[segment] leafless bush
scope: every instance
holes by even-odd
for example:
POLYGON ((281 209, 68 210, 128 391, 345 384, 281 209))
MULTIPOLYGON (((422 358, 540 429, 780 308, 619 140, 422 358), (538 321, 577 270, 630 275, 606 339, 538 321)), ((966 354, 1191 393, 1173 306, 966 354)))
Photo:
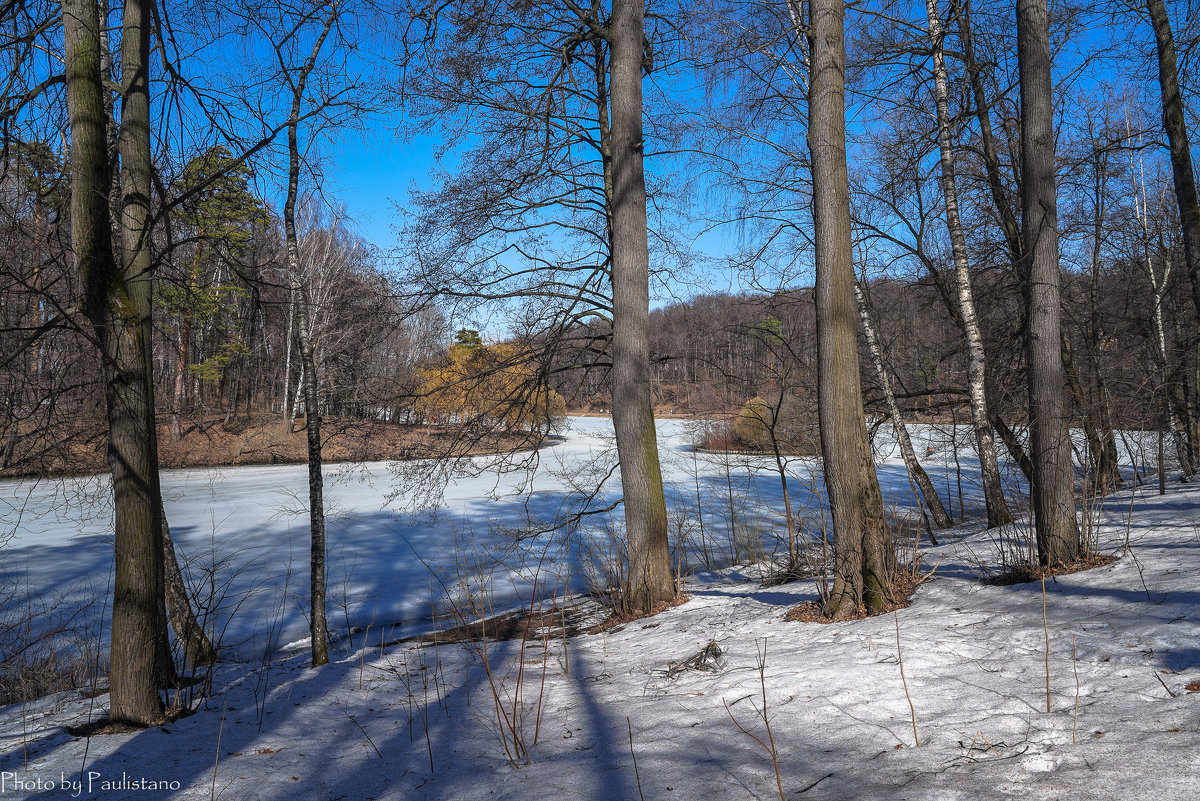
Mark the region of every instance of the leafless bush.
POLYGON ((625 584, 628 547, 623 530, 609 519, 596 529, 581 530, 575 535, 584 579, 589 593, 610 612, 615 612, 620 603, 620 590, 625 584))
POLYGON ((750 703, 756 717, 762 720, 764 735, 755 734, 736 718, 728 702, 724 701, 725 710, 737 729, 756 743, 769 757, 772 763, 780 801, 787 801, 782 783, 778 748, 773 736, 773 732, 769 720, 769 708, 765 684, 766 648, 766 639, 756 642, 758 653, 757 665, 760 688, 761 709, 752 699, 750 703))
MULTIPOLYGON (((417 638, 432 644, 436 666, 432 672, 424 668, 424 654, 418 649, 418 673, 414 675, 406 659, 402 669, 386 668, 404 683, 412 706, 414 700, 429 745, 430 710, 429 683, 431 675, 438 701, 442 704, 439 643, 463 643, 468 663, 477 662, 482 669, 492 704, 492 721, 507 761, 514 767, 532 762, 530 750, 538 740, 550 651, 550 631, 563 618, 556 605, 569 580, 549 569, 557 561, 555 552, 568 543, 544 531, 535 535, 526 525, 515 528, 499 526, 480 538, 470 531, 455 532, 455 578, 447 580, 427 562, 433 584, 440 587, 441 599, 430 598, 432 621, 449 620, 456 625, 417 638), (518 589, 519 607, 497 612, 494 586, 498 573, 502 582, 518 589), (539 660, 526 659, 531 644, 542 648, 539 660), (417 678, 422 682, 419 700, 412 688, 417 678)), ((434 770, 433 753, 430 745, 430 768, 434 770)))
POLYGON ((981 563, 983 581, 1002 583, 1009 577, 1031 569, 1038 564, 1037 558, 1036 541, 1033 535, 1032 519, 1026 523, 1016 522, 988 531, 992 544, 992 561, 981 563))
POLYGON ((24 702, 47 695, 83 687, 98 674, 101 667, 101 647, 94 632, 88 630, 88 622, 99 616, 96 611, 104 606, 107 599, 103 592, 83 599, 69 598, 63 595, 38 596, 15 575, 9 574, 0 579, 0 705, 24 702))

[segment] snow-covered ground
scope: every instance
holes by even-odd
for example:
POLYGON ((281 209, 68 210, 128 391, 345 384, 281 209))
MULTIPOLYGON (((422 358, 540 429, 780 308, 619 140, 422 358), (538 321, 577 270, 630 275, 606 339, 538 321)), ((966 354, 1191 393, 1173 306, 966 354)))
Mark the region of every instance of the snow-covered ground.
POLYGON ((305 654, 285 655, 270 663, 225 663, 215 674, 212 695, 194 716, 136 734, 74 738, 62 728, 103 714, 106 695, 90 700, 68 693, 0 711, 0 798, 240 799, 597 799, 779 798, 769 753, 733 722, 769 743, 760 715, 763 695, 787 799, 880 799, 1081 798, 1192 801, 1200 788, 1200 696, 1184 689, 1200 677, 1200 487, 1175 484, 1164 498, 1144 488, 1115 495, 1101 509, 1100 548, 1119 557, 1114 564, 1048 582, 1044 606, 1040 585, 988 586, 978 583, 978 562, 996 558, 993 537, 964 526, 924 555, 938 569, 899 615, 828 625, 783 622, 785 609, 814 595, 810 582, 763 588, 751 567, 703 574, 688 582, 689 602, 617 631, 562 640, 490 643, 487 650, 502 713, 515 721, 530 758, 515 769, 507 760, 492 692, 477 655, 465 646, 417 647, 411 644, 344 652, 327 668, 306 669, 305 654), (666 672, 712 641, 724 651, 714 671, 666 672), (1046 712, 1047 630, 1051 711, 1046 712), (915 712, 917 745, 904 680, 915 712), (760 685, 759 655, 766 650, 760 685))
MULTIPOLYGON (((306 649, 271 650, 262 637, 274 629, 283 641, 304 633, 301 590, 307 561, 304 520, 279 512, 303 486, 303 467, 172 472, 166 480, 174 531, 187 554, 232 555, 227 596, 243 604, 221 614, 233 659, 216 668, 210 694, 194 715, 142 733, 75 738, 64 729, 104 715, 108 698, 67 693, 0 710, 0 799, 499 799, 778 798, 772 758, 742 727, 769 744, 760 714, 765 704, 786 799, 1098 798, 1190 801, 1200 794, 1200 696, 1185 689, 1200 678, 1200 487, 1174 484, 1163 498, 1146 487, 1113 495, 1097 511, 1099 549, 1120 558, 1110 565, 1048 582, 1044 604, 1040 584, 995 587, 978 583, 982 563, 1000 559, 997 536, 967 524, 924 552, 924 564, 938 568, 899 615, 828 625, 783 622, 785 610, 816 595, 811 581, 764 588, 755 565, 700 573, 687 581, 688 603, 604 634, 487 643, 490 681, 478 646, 377 645, 380 628, 420 629, 437 588, 426 565, 453 573, 455 532, 491 547, 503 537, 488 525, 513 526, 554 514, 604 444, 604 421, 581 421, 563 444, 544 451, 531 505, 489 497, 487 490, 518 478, 476 479, 451 485, 436 517, 381 510, 391 479, 384 466, 366 466, 332 488, 342 513, 331 527, 331 555, 348 567, 351 623, 370 629, 341 642, 332 665, 308 670, 306 649), (711 642, 724 652, 713 670, 671 670, 711 642), (514 730, 529 755, 510 764, 514 730), (1051 712, 1046 711, 1048 655, 1051 712)), ((102 486, 89 496, 86 482, 5 485, 12 536, 3 570, 23 573, 36 596, 104 591, 108 566, 102 486)), ((661 426, 677 516, 700 501, 710 535, 734 519, 767 544, 780 512, 778 481, 766 471, 741 480, 732 494, 721 465, 692 459, 680 422, 661 426)), ((806 517, 820 515, 806 487, 811 461, 794 464, 794 501, 806 517)), ((908 488, 898 461, 885 455, 879 474, 901 505, 908 488)), ((944 450, 930 465, 957 505, 957 480, 944 450)), ((499 592, 527 593, 530 583, 496 570, 499 592)), ((969 512, 976 496, 968 480, 963 488, 969 512)), ((939 432, 921 430, 918 451, 939 432)), ((571 549, 560 560, 570 576, 571 549)))

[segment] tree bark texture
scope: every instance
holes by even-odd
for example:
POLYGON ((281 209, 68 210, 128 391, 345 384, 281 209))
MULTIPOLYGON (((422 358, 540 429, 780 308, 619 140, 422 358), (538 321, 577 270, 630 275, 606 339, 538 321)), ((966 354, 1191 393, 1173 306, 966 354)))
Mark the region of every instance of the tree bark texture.
POLYGON ((973 298, 967 246, 959 212, 953 147, 951 143, 947 77, 942 47, 943 31, 935 0, 926 0, 930 39, 933 51, 934 81, 942 188, 956 274, 960 316, 968 347, 967 375, 972 420, 980 466, 989 528, 1004 525, 1012 521, 1003 492, 994 437, 988 418, 986 383, 986 356, 973 298))
POLYGON ((611 212, 611 248, 613 308, 612 369, 613 417, 622 483, 628 547, 628 581, 623 602, 627 610, 649 611, 655 604, 673 599, 676 592, 670 566, 665 500, 650 393, 649 352, 649 262, 642 126, 642 75, 644 31, 644 0, 614 0, 610 33, 610 147, 612 183, 611 212))
POLYGON ((1029 403, 1031 434, 1032 498, 1040 563, 1052 566, 1072 561, 1081 555, 1081 541, 1076 519, 1071 443, 1064 408, 1064 372, 1061 358, 1062 348, 1053 114, 1048 6, 1046 0, 1018 0, 1017 20, 1021 107, 1021 148, 1023 248, 1027 263, 1025 290, 1028 323, 1026 337, 1029 379, 1029 403))
MULTIPOLYGON (((150 43, 153 0, 126 0, 123 11, 122 50, 122 117, 118 136, 121 170, 120 180, 122 275, 133 306, 141 350, 145 408, 139 440, 134 447, 141 450, 146 469, 145 476, 159 518, 160 531, 163 512, 160 486, 153 374, 153 282, 151 189, 153 167, 150 132, 150 43)), ((161 538, 155 535, 154 583, 159 595, 155 605, 158 622, 157 656, 160 686, 166 686, 177 679, 167 632, 168 622, 165 601, 165 555, 161 538)))
POLYGON ((811 53, 808 144, 812 160, 816 287, 816 323, 818 346, 818 412, 825 480, 832 516, 835 541, 834 584, 824 610, 833 618, 853 614, 861 607, 873 612, 880 611, 890 595, 893 554, 863 416, 859 368, 845 129, 845 89, 844 6, 841 0, 812 0, 809 36, 811 53))
POLYGON ((1158 57, 1159 79, 1163 109, 1163 125, 1169 144, 1173 180, 1183 238, 1185 262, 1191 286, 1194 305, 1200 317, 1200 198, 1197 191, 1178 73, 1175 44, 1164 0, 1146 0, 1146 5, 1155 36, 1158 57))
MULTIPOLYGON (((66 81, 72 157, 72 239, 83 292, 82 307, 101 345, 109 432, 108 459, 112 473, 115 517, 114 546, 115 568, 110 660, 110 720, 144 727, 161 721, 162 709, 157 690, 161 671, 161 636, 165 618, 162 575, 161 516, 153 441, 146 438, 148 420, 154 420, 144 339, 150 323, 140 315, 135 290, 131 293, 114 255, 108 192, 113 184, 107 150, 104 93, 100 70, 100 23, 97 4, 91 0, 67 0, 63 4, 66 81)), ((125 25, 145 24, 134 6, 125 25)))

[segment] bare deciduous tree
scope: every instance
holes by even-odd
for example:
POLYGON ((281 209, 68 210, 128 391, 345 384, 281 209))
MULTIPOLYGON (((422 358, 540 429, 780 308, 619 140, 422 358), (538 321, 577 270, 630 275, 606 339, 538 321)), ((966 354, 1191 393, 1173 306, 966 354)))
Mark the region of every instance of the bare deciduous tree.
POLYGON ((832 515, 835 541, 834 585, 824 610, 831 617, 853 615, 860 607, 876 613, 883 608, 891 592, 893 555, 873 460, 866 433, 860 384, 851 231, 849 181, 846 155, 844 9, 842 0, 813 0, 808 37, 810 54, 808 142, 812 161, 818 355, 818 404, 825 483, 832 515))
POLYGON ((1054 566, 1076 560, 1082 552, 1075 507, 1072 452, 1064 406, 1065 378, 1061 356, 1062 345, 1056 178, 1054 161, 1055 143, 1048 8, 1044 0, 1018 0, 1017 12, 1021 99, 1022 232, 1026 302, 1032 475, 1031 485, 1039 558, 1043 565, 1054 566))
POLYGON ((83 290, 83 308, 101 345, 109 423, 109 457, 115 504, 115 577, 110 660, 111 720, 145 727, 159 721, 163 715, 157 687, 166 676, 165 603, 163 584, 161 500, 158 489, 153 397, 148 354, 148 299, 138 295, 149 291, 148 236, 149 181, 136 171, 148 167, 148 118, 147 64, 149 5, 131 0, 125 14, 124 94, 129 128, 124 140, 131 156, 125 169, 135 171, 125 189, 124 267, 114 257, 108 198, 112 180, 108 157, 104 88, 100 71, 100 22, 96 3, 72 0, 64 5, 68 99, 72 140, 72 238, 83 290), (145 146, 146 161, 139 163, 136 155, 145 146))

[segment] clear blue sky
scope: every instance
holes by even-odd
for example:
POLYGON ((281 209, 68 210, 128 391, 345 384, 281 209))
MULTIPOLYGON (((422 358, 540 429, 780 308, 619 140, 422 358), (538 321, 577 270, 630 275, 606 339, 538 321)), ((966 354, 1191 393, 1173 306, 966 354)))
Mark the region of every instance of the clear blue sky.
POLYGON ((391 120, 377 118, 369 121, 363 132, 347 132, 322 146, 327 196, 333 202, 344 204, 353 221, 353 228, 367 241, 388 253, 398 245, 399 208, 407 204, 410 190, 414 187, 427 188, 434 161, 435 138, 426 136, 404 143, 392 129, 395 125, 391 120))

